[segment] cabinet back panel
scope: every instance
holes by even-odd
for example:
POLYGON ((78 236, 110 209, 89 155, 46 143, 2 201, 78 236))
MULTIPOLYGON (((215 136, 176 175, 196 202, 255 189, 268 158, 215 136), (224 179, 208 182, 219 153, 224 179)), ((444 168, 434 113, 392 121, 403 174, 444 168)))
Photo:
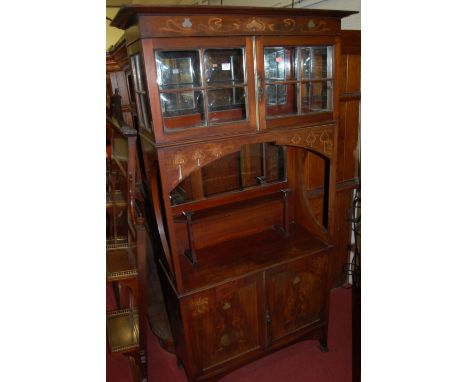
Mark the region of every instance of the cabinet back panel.
POLYGON ((227 215, 217 215, 212 217, 208 217, 193 224, 193 230, 196 248, 202 248, 236 238, 263 231, 270 229, 275 225, 282 225, 283 203, 281 199, 264 202, 260 201, 254 206, 249 206, 249 208, 244 208, 240 207, 238 210, 232 211, 227 215))

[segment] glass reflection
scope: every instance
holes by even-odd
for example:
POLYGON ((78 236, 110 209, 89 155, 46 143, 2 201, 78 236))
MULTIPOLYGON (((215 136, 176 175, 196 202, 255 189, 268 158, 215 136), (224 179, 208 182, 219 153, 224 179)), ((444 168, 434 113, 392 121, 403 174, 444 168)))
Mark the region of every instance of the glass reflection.
POLYGON ((197 112, 197 106, 203 106, 202 93, 198 91, 195 92, 167 93, 161 93, 160 97, 161 99, 161 105, 164 116, 174 116, 188 114, 197 112))
POLYGON ((309 82, 301 84, 301 106, 304 113, 319 111, 332 110, 332 99, 333 101, 332 90, 333 90, 332 81, 320 81, 318 82, 309 82))
POLYGON ((294 56, 293 48, 277 47, 272 48, 264 48, 264 58, 265 76, 266 80, 278 81, 282 81, 290 79, 291 75, 291 68, 293 68, 293 65, 291 65, 291 60, 294 56))
POLYGON ((297 97, 298 88, 298 84, 294 83, 287 83, 289 84, 266 85, 266 101, 267 118, 283 115, 298 114, 297 102, 298 96, 297 97))
POLYGON ((266 99, 267 105, 278 105, 285 104, 286 102, 287 90, 287 86, 285 85, 279 84, 281 85, 267 85, 266 88, 266 99))
POLYGON ((205 75, 208 85, 216 83, 226 83, 233 84, 237 83, 239 84, 244 83, 244 59, 243 61, 244 54, 243 49, 239 48, 235 49, 208 49, 204 51, 205 69, 205 75))
POLYGON ((158 83, 161 89, 190 88, 201 86, 200 77, 199 56, 198 51, 156 51, 156 58, 158 83))
POLYGON ((192 127, 203 125, 205 120, 203 91, 190 91, 188 92, 160 93, 160 98, 162 114, 164 119, 164 127, 170 129, 192 127))
POLYGON ((229 88, 208 90, 208 103, 209 119, 211 122, 224 121, 233 121, 246 119, 246 113, 245 90, 243 87, 235 87, 229 88))
POLYGON ((332 77, 332 58, 333 56, 332 47, 308 47, 304 48, 301 48, 301 79, 323 79, 332 77))

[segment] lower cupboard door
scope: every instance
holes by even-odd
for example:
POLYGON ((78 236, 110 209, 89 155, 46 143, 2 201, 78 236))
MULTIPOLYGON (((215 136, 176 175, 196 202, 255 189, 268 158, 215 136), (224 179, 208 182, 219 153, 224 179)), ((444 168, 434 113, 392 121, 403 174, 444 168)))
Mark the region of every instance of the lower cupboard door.
POLYGON ((263 321, 260 320, 263 302, 261 300, 261 278, 256 276, 235 281, 186 297, 183 302, 189 332, 193 358, 199 371, 200 372, 229 361, 258 349, 262 346, 263 321))
POLYGON ((327 285, 327 257, 325 253, 307 257, 275 268, 267 272, 267 302, 269 314, 268 322, 269 342, 273 342, 302 329, 320 320, 326 307, 327 285))

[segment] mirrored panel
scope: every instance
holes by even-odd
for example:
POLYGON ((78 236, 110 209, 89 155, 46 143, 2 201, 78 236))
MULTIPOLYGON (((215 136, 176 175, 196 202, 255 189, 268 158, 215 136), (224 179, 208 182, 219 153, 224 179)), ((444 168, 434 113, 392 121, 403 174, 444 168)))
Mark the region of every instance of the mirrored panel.
POLYGON ((243 120, 247 119, 246 106, 246 90, 242 87, 231 87, 233 88, 211 89, 208 90, 208 113, 210 122, 223 122, 243 120))
POLYGON ((220 159, 208 164, 201 169, 202 175, 203 193, 205 197, 242 189, 242 180, 240 176, 241 171, 240 164, 240 152, 236 152, 227 155, 220 159))
POLYGON ((206 81, 208 85, 223 84, 244 84, 244 51, 241 47, 236 49, 207 49, 204 53, 205 75, 206 81))
POLYGON ((199 54, 198 50, 188 50, 184 51, 156 51, 155 53, 157 66, 157 79, 160 89, 192 88, 201 86, 200 77, 200 71, 199 54))
POLYGON ((332 69, 333 47, 305 47, 301 49, 301 62, 300 66, 301 70, 301 80, 310 79, 318 79, 333 78, 332 69))
POLYGON ((227 155, 202 167, 201 169, 194 172, 175 187, 170 194, 171 204, 176 205, 209 197, 229 192, 238 191, 264 186, 271 183, 286 181, 285 158, 285 149, 281 146, 277 146, 271 143, 260 143, 243 146, 241 150, 227 155))
POLYGON ((333 94, 333 90, 332 81, 319 81, 315 82, 307 82, 301 84, 301 102, 302 112, 304 113, 322 111, 328 111, 332 110, 333 94))

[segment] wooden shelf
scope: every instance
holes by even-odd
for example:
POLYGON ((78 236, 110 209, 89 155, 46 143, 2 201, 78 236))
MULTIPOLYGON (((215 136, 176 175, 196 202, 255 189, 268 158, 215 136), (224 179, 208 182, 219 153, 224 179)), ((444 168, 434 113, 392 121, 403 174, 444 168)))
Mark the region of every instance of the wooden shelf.
POLYGON ((235 239, 197 250, 198 264, 193 267, 186 257, 181 256, 181 265, 185 292, 199 290, 211 285, 240 277, 244 277, 248 274, 259 272, 283 263, 308 255, 321 252, 332 247, 315 238, 305 227, 298 224, 290 224, 290 237, 285 237, 279 230, 272 229, 244 237, 235 239))
MULTIPOLYGON (((218 205, 194 212, 192 219, 192 224, 202 223, 204 219, 212 217, 226 217, 239 211, 239 209, 243 209, 252 208, 276 200, 281 200, 283 196, 280 191, 276 191, 265 195, 261 195, 246 201, 237 201, 223 205, 218 205)), ((186 223, 186 218, 182 214, 174 215, 174 223, 186 223)))
POLYGON ((285 189, 289 187, 287 181, 277 181, 279 182, 269 183, 259 187, 255 186, 231 192, 214 195, 193 201, 189 201, 184 203, 172 206, 171 208, 173 216, 178 216, 184 211, 188 211, 197 212, 215 208, 222 208, 225 206, 234 205, 239 203, 248 202, 256 199, 267 198, 271 195, 276 195, 280 194, 281 189, 285 189))
POLYGON ((126 248, 108 249, 106 256, 107 257, 106 270, 107 281, 110 282, 118 281, 133 278, 137 276, 137 269, 133 249, 127 246, 126 248))
POLYGON ((106 238, 106 248, 107 250, 114 249, 119 249, 128 248, 128 240, 127 236, 120 236, 116 237, 106 238))
POLYGON ((138 349, 139 345, 139 336, 138 311, 126 309, 108 312, 107 317, 107 330, 108 340, 111 352, 115 353, 120 352, 125 352, 138 349))
POLYGON ((124 199, 121 191, 114 191, 106 194, 106 207, 113 207, 111 206, 119 207, 123 207, 127 206, 127 202, 124 199))

